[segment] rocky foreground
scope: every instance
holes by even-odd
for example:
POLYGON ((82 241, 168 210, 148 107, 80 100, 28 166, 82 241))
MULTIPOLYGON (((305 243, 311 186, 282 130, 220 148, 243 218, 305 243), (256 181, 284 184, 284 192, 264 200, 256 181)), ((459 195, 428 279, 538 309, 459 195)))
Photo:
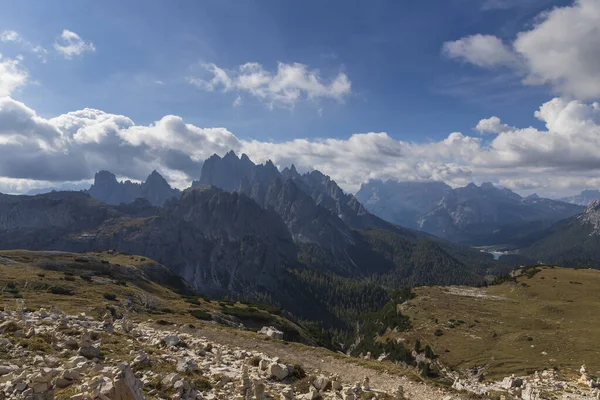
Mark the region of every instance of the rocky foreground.
POLYGON ((67 315, 57 310, 50 311, 43 309, 30 313, 18 307, 13 312, 7 308, 0 315, 0 399, 120 399, 168 398, 175 399, 285 399, 404 399, 403 388, 399 386, 393 394, 382 392, 370 387, 369 378, 353 385, 345 385, 338 375, 310 375, 299 365, 287 364, 277 357, 270 357, 262 353, 218 344, 182 331, 194 329, 188 326, 169 332, 153 327, 148 323, 135 324, 126 318, 115 320, 108 311, 101 322, 86 314, 67 315))
MULTIPOLYGON (((511 377, 499 382, 485 384, 456 379, 454 386, 455 392, 388 375, 386 371, 372 372, 353 384, 357 371, 364 372, 365 368, 348 363, 338 374, 289 362, 263 351, 238 347, 201 336, 193 325, 161 327, 150 322, 136 323, 127 318, 114 319, 108 311, 101 320, 85 314, 67 315, 59 310, 26 311, 22 303, 17 303, 16 309, 5 308, 0 314, 0 399, 115 399, 122 400, 152 398, 157 399, 350 399, 445 399, 491 398, 498 399, 581 399, 600 398, 596 383, 583 368, 580 382, 564 380, 554 371, 545 371, 530 377, 511 377)), ((266 328, 263 343, 273 341, 266 328)), ((290 353, 282 353, 282 357, 294 356, 290 353)), ((257 344, 254 348, 265 348, 257 344)))

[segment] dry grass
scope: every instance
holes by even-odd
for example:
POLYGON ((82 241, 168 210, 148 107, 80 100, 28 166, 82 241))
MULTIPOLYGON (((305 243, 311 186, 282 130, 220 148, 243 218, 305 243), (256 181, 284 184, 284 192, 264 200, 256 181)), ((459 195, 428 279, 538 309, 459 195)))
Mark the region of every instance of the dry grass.
POLYGON ((467 367, 489 365, 487 377, 499 377, 515 373, 529 373, 546 368, 577 369, 584 362, 593 373, 600 374, 600 344, 594 339, 600 337, 600 271, 556 268, 543 268, 541 272, 531 278, 521 277, 517 281, 482 289, 462 288, 425 287, 416 289, 417 297, 400 307, 402 312, 411 317, 414 329, 406 334, 387 334, 398 336, 412 344, 418 337, 423 344, 430 343, 443 362, 458 367, 467 367), (438 328, 443 332, 441 336, 433 335, 438 328))

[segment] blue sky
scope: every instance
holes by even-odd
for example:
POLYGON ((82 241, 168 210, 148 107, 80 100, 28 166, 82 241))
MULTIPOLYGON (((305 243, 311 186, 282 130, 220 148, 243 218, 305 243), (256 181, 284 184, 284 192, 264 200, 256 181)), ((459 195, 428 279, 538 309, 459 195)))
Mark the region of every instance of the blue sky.
POLYGON ((110 169, 122 178, 141 179, 156 168, 174 185, 184 187, 199 176, 202 161, 213 153, 246 152, 258 163, 271 159, 280 167, 295 163, 301 172, 319 168, 351 192, 370 179, 442 180, 454 186, 487 181, 521 192, 557 196, 600 186, 600 70, 600 2, 596 0, 285 1, 275 0, 237 1, 64 1, 58 2, 39 1, 3 2, 0 17, 0 192, 17 192, 58 183, 88 181, 98 169, 110 169))
MULTIPOLYGON (((28 68, 40 85, 29 86, 15 97, 25 102, 43 116, 52 116, 84 107, 90 107, 131 117, 136 123, 148 124, 167 114, 176 114, 199 126, 225 126, 241 138, 284 140, 295 137, 345 137, 358 132, 385 131, 392 136, 407 140, 439 139, 454 131, 470 132, 478 120, 500 113, 511 124, 520 126, 534 124, 533 110, 550 97, 548 88, 522 88, 517 79, 507 77, 496 82, 491 79, 492 73, 442 57, 440 52, 444 42, 475 33, 492 34, 510 39, 539 12, 558 1, 516 1, 504 8, 485 9, 482 0, 404 1, 318 1, 286 2, 262 1, 154 1, 136 2, 106 1, 98 2, 64 1, 59 4, 45 1, 4 2, 0 26, 17 31, 29 41, 51 48, 57 33, 66 28, 93 42, 98 51, 75 60, 50 60, 44 65, 28 61, 28 68), (320 70, 324 80, 343 70, 352 82, 352 93, 342 105, 334 101, 325 102, 320 115, 312 104, 299 104, 291 111, 284 109, 269 110, 260 103, 249 98, 243 107, 231 107, 236 94, 217 95, 191 87, 185 80, 196 64, 210 62, 225 68, 233 68, 249 61, 257 62, 272 70, 278 62, 299 62, 320 70)), ((16 48, 2 48, 4 55, 21 51, 16 48)))

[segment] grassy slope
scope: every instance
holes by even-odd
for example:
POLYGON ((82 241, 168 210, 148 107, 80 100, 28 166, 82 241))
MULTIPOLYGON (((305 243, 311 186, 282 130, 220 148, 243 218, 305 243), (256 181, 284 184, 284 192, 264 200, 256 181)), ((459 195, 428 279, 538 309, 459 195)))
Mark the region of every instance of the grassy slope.
POLYGON ((600 335, 600 270, 578 270, 546 267, 531 278, 519 277, 516 284, 512 282, 481 289, 458 287, 451 288, 437 287, 423 287, 415 289, 417 297, 401 306, 402 312, 411 318, 414 329, 406 334, 399 334, 411 343, 418 337, 424 343, 430 343, 443 362, 458 367, 489 365, 488 377, 500 377, 515 373, 522 373, 554 367, 576 369, 584 362, 594 374, 600 373, 600 346, 596 340, 600 335), (438 328, 444 333, 440 337, 433 334, 438 328))
POLYGON ((163 284, 180 289, 181 283, 176 276, 159 264, 140 256, 109 252, 80 254, 60 252, 37 252, 22 250, 0 251, 0 303, 15 308, 15 298, 24 298, 26 308, 32 309, 56 307, 68 313, 84 312, 100 318, 110 306, 119 314, 124 313, 134 320, 142 321, 150 320, 180 324, 191 323, 197 325, 204 323, 190 314, 191 310, 203 311, 202 315, 209 318, 213 315, 220 319, 241 322, 248 328, 255 330, 264 325, 275 325, 290 333, 294 340, 311 343, 309 335, 299 326, 281 316, 240 303, 229 303, 207 300, 193 296, 183 296, 163 284), (61 287, 73 291, 72 295, 53 294, 49 290, 53 287, 61 287), (116 295, 116 300, 105 299, 105 294, 116 295), (149 280, 148 275, 163 283, 159 284, 149 280), (92 276, 91 281, 82 279, 81 275, 92 276))

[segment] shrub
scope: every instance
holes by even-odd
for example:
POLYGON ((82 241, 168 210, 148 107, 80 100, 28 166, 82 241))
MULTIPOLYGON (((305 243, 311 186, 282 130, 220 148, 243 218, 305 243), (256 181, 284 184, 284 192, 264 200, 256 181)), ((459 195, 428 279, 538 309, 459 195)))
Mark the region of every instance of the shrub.
POLYGON ((434 335, 438 337, 443 335, 443 331, 441 329, 437 329, 434 331, 434 335))
POLYGON ((205 392, 209 391, 213 388, 211 383, 205 378, 200 378, 193 381, 194 386, 196 390, 203 392, 205 392))
POLYGON ((114 282, 116 283, 115 284, 123 286, 127 286, 127 282, 123 280, 118 280, 114 282))
POLYGON ((75 281, 75 277, 71 276, 65 276, 63 279, 66 281, 75 281))
POLYGON ((417 339, 415 343, 414 350, 418 353, 422 352, 421 351, 421 343, 419 339, 417 339))
POLYGON ((17 323, 13 321, 8 321, 10 322, 7 322, 3 329, 4 329, 3 333, 13 333, 19 330, 19 327, 17 323))
POLYGON ((43 273, 38 273, 37 276, 41 278, 44 278, 45 276, 45 274, 43 273))
POLYGON ((110 293, 104 293, 103 296, 106 300, 113 301, 115 301, 117 298, 118 297, 114 294, 110 293))
POLYGON ((428 345, 426 345, 424 352, 425 356, 428 358, 433 360, 433 359, 437 358, 437 355, 433 352, 432 348, 428 345))
POLYGON ((301 365, 297 364, 296 363, 293 367, 293 371, 292 371, 291 375, 294 379, 299 380, 303 379, 307 376, 306 372, 301 365))
POLYGON ((81 275, 80 278, 85 281, 89 283, 93 282, 92 281, 92 277, 89 275, 81 275))
POLYGON ((212 318, 211 314, 203 310, 189 310, 189 313, 194 317, 197 319, 202 320, 211 320, 212 318))
POLYGON ((51 293, 57 295, 68 295, 70 296, 74 294, 74 293, 71 289, 59 286, 54 286, 49 289, 50 294, 51 293))
POLYGON ((248 362, 249 365, 256 367, 258 367, 261 360, 261 357, 257 356, 253 356, 248 362))

